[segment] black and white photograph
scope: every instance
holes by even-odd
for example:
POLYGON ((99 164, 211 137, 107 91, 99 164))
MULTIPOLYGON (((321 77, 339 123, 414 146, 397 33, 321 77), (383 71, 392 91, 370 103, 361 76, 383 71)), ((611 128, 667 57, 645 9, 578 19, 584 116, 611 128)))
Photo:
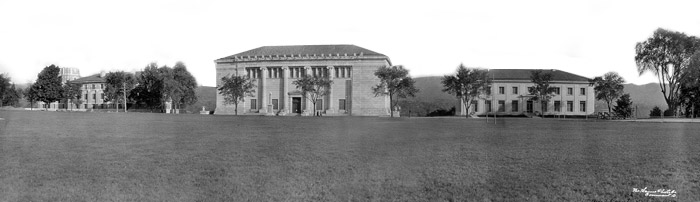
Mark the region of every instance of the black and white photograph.
POLYGON ((691 0, 643 1, 468 0, 402 1, 376 0, 341 1, 295 0, 230 1, 220 0, 138 0, 110 1, 68 0, 0 0, 0 201, 17 202, 50 201, 536 201, 700 201, 700 23, 700 2, 691 0))

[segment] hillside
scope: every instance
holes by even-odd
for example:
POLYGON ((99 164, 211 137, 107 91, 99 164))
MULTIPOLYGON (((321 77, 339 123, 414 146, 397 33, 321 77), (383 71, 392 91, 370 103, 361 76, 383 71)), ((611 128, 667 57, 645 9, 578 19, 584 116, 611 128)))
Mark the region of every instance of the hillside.
POLYGON ((191 113, 198 113, 202 110, 202 106, 205 106, 207 111, 214 111, 216 107, 216 87, 203 86, 199 86, 195 91, 195 92, 197 96, 198 100, 196 103, 192 105, 187 107, 186 110, 191 113))
MULTIPOLYGON (((446 93, 442 91, 441 76, 431 76, 429 77, 419 77, 415 78, 416 82, 416 87, 420 90, 416 97, 411 99, 407 102, 402 102, 402 109, 406 110, 408 106, 413 111, 412 115, 424 115, 432 111, 440 109, 448 110, 457 104, 455 96, 446 93)), ((625 92, 630 94, 633 102, 633 106, 637 106, 640 117, 648 117, 650 111, 654 106, 658 106, 663 109, 667 107, 658 83, 650 83, 644 85, 624 84, 625 92)), ((601 111, 607 111, 607 104, 602 101, 596 101, 595 106, 596 112, 601 111)))

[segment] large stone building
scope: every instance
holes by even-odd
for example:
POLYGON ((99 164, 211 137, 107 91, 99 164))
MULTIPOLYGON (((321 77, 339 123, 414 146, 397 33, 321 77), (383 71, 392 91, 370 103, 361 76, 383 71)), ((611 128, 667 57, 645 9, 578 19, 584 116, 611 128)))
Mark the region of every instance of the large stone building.
POLYGON ((111 105, 111 102, 104 102, 105 98, 104 91, 106 83, 105 78, 105 74, 103 71, 102 73, 80 78, 70 81, 72 83, 81 85, 80 89, 81 93, 80 106, 75 106, 71 103, 68 108, 75 107, 81 109, 96 109, 111 108, 116 107, 111 105))
MULTIPOLYGON (((290 115, 303 114, 307 115, 318 112, 328 115, 383 116, 389 115, 389 101, 388 96, 375 96, 371 88, 380 82, 374 74, 375 70, 382 66, 391 66, 391 61, 387 56, 355 45, 302 45, 298 46, 264 46, 215 60, 217 76, 217 86, 221 86, 221 78, 230 75, 244 75, 254 79, 256 86, 255 95, 245 97, 244 102, 238 104, 238 114, 265 114, 290 115), (330 89, 330 94, 319 100, 315 110, 311 110, 312 106, 308 100, 304 99, 299 89, 291 82, 305 76, 322 76, 331 78, 333 83, 330 89)), ((217 105, 215 114, 234 114, 234 106, 225 104, 222 95, 217 93, 217 105)))
MULTIPOLYGON (((558 70, 543 70, 543 73, 551 73, 552 77, 550 84, 556 89, 553 96, 543 109, 541 103, 528 100, 534 96, 529 94, 528 88, 534 86, 530 79, 531 72, 535 69, 491 69, 488 74, 493 80, 491 91, 491 96, 483 96, 470 105, 471 111, 474 115, 531 115, 541 113, 548 115, 589 115, 594 113, 595 96, 594 87, 588 78, 567 72, 558 70)), ((461 100, 456 109, 457 115, 463 115, 467 113, 461 100)))

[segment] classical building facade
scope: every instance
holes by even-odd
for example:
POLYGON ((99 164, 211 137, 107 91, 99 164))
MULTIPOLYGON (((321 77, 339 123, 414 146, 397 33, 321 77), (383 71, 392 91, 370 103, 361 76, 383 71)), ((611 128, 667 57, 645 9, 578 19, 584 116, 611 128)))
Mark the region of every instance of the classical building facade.
MULTIPOLYGON (((384 116, 389 115, 389 101, 388 96, 375 96, 371 88, 380 82, 374 73, 380 66, 391 66, 390 59, 385 55, 354 45, 302 45, 300 46, 265 46, 215 60, 217 76, 217 86, 221 86, 221 78, 230 75, 244 75, 254 79, 256 90, 254 96, 246 96, 243 102, 238 105, 239 114, 291 115, 302 114, 308 115, 317 112, 327 115, 384 116), (300 78, 309 76, 329 77, 333 82, 328 95, 318 101, 316 108, 312 109, 312 103, 303 97, 300 91, 292 82, 300 78)), ((217 106, 214 114, 234 114, 235 106, 225 104, 222 95, 217 93, 217 106)))
MULTIPOLYGON (((482 96, 470 105, 470 111, 475 115, 506 115, 537 114, 541 113, 547 115, 589 115, 594 113, 595 95, 593 84, 585 77, 559 70, 541 70, 545 73, 549 73, 553 76, 550 85, 556 89, 551 99, 546 103, 534 102, 529 100, 534 96, 529 94, 529 88, 535 85, 531 81, 530 77, 531 73, 534 69, 491 69, 488 74, 493 80, 490 96, 482 96), (543 103, 546 107, 542 108, 543 103)), ((457 115, 463 115, 467 113, 461 100, 459 100, 456 111, 457 115)))

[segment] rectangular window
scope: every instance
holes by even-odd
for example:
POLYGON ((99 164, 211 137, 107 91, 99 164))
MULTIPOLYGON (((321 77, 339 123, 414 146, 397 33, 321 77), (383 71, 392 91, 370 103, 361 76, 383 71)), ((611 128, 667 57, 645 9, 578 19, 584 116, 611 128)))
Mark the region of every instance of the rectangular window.
POLYGON ((268 75, 267 74, 268 77, 266 78, 272 78, 272 73, 273 73, 272 69, 269 69, 268 67, 267 71, 268 75))
POLYGON ((504 112, 505 110, 505 101, 503 100, 499 100, 498 103, 498 111, 500 112, 504 112))
POLYGON ((573 88, 567 88, 567 95, 573 95, 573 88))
POLYGON ((336 67, 334 68, 335 72, 335 78, 338 78, 339 76, 339 68, 336 67))
POLYGON ((346 70, 347 74, 346 78, 351 78, 351 68, 349 67, 347 67, 347 72, 346 70))
POLYGON ((476 100, 472 103, 475 103, 473 104, 474 106, 474 112, 478 112, 478 100, 476 100))
POLYGON ((278 110, 279 108, 278 103, 279 105, 278 100, 279 99, 272 99, 273 110, 278 110))
POLYGON ((316 110, 323 110, 323 99, 317 99, 316 106, 316 110))
POLYGON ((93 99, 96 100, 96 94, 93 94, 93 99))
POLYGON ((512 112, 518 112, 518 105, 519 107, 518 102, 517 100, 513 100, 512 103, 512 112))
POLYGON ((492 110, 491 102, 492 101, 489 100, 485 101, 485 109, 487 112, 491 112, 492 110))
POLYGON ((92 88, 90 89, 95 89, 95 84, 92 84, 91 86, 92 88))
POLYGON ((251 99, 251 109, 257 109, 257 99, 251 99))
POLYGON ((573 112, 573 101, 567 101, 567 111, 569 112, 573 112))
POLYGON ((554 101, 554 111, 557 112, 561 112, 561 102, 559 101, 554 101))
POLYGON ((345 78, 345 74, 346 76, 345 72, 345 68, 341 68, 343 67, 339 68, 341 69, 341 77, 344 78, 345 78))
POLYGON ((346 110, 346 105, 345 107, 346 103, 346 100, 344 99, 339 99, 339 110, 346 110))
POLYGON ((512 90, 513 94, 518 94, 518 87, 512 87, 512 90))
POLYGON ((548 110, 548 102, 544 101, 542 101, 541 104, 543 106, 542 110, 544 111, 542 112, 547 112, 548 110))
POLYGON ((579 108, 581 112, 586 112, 586 101, 580 101, 580 106, 579 108))
POLYGON ((586 88, 580 88, 580 95, 586 95, 586 88))
POLYGON ((505 92, 504 87, 499 87, 499 94, 505 94, 505 92))
POLYGON ((559 87, 555 87, 554 89, 554 93, 557 95, 561 94, 560 93, 560 88, 559 87))

